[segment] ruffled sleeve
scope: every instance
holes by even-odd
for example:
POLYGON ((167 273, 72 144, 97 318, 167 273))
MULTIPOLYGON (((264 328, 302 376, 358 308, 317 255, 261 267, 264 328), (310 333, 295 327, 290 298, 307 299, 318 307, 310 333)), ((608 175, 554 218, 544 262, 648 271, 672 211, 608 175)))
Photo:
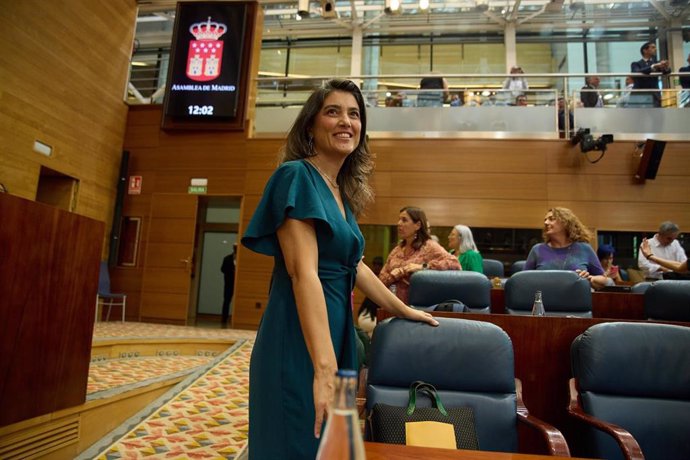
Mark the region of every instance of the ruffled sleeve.
POLYGON ((317 225, 326 230, 329 236, 333 235, 321 197, 317 189, 315 179, 304 163, 299 160, 284 163, 273 173, 266 186, 262 197, 242 239, 242 244, 255 252, 271 256, 277 255, 280 251, 277 235, 277 231, 287 217, 299 220, 314 219, 317 225))

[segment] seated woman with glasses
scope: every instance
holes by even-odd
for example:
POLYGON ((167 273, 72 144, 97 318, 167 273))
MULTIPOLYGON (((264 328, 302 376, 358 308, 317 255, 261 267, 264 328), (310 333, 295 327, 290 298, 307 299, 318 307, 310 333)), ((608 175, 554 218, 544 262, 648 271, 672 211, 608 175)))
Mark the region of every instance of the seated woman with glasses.
POLYGON ((457 224, 451 231, 448 238, 450 253, 456 255, 464 271, 473 271, 483 274, 483 259, 476 245, 470 228, 461 224, 457 224))
POLYGON ((409 280, 412 274, 422 269, 443 270, 462 270, 461 266, 457 259, 446 251, 443 247, 432 239, 429 233, 426 215, 422 209, 414 207, 405 207, 400 210, 397 228, 400 242, 391 252, 379 276, 381 280, 402 302, 407 303, 409 290, 409 280))

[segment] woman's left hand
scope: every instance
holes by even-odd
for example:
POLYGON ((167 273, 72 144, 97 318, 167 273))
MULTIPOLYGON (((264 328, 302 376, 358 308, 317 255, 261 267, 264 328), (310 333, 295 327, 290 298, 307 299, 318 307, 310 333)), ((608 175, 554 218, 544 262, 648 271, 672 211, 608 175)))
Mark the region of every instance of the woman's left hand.
POLYGON ((433 326, 438 326, 439 324, 437 320, 429 313, 424 311, 418 310, 408 306, 404 316, 407 319, 415 321, 424 322, 429 324, 433 326))
POLYGON ((582 278, 590 280, 591 278, 591 276, 588 271, 584 270, 575 270, 576 273, 582 278))

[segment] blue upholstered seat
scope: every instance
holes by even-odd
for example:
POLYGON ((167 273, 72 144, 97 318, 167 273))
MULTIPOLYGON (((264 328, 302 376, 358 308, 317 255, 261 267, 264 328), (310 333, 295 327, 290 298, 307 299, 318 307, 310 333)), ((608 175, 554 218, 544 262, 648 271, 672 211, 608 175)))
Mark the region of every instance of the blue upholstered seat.
POLYGON ((612 436, 598 430, 590 429, 583 445, 587 450, 573 454, 609 459, 632 458, 644 458, 648 460, 690 459, 690 327, 652 323, 631 323, 617 322, 599 324, 591 327, 574 340, 571 349, 572 371, 570 413, 582 420, 592 424, 602 421, 616 425, 629 433, 619 431, 626 450, 625 457, 612 436))
POLYGON ((513 262, 511 266, 511 271, 510 269, 511 276, 514 274, 523 270, 526 262, 526 260, 518 260, 514 262, 513 262))
POLYGON ((505 303, 506 311, 511 314, 529 315, 533 305, 536 290, 542 291, 542 297, 547 316, 567 316, 592 317, 592 297, 590 283, 572 271, 550 270, 528 270, 516 273, 507 280, 505 286, 505 303))
POLYGON ((408 303, 416 307, 425 307, 437 304, 447 300, 455 299, 461 301, 474 313, 490 313, 491 295, 491 283, 487 277, 482 274, 476 272, 453 270, 444 271, 424 270, 413 274, 410 280, 410 285, 408 303))
POLYGON ((646 281, 642 281, 644 282, 639 282, 635 284, 631 287, 631 292, 637 294, 644 294, 648 288, 652 285, 652 282, 646 281))
MULTIPOLYGON (((519 411, 526 413, 514 375, 514 359, 512 343, 509 337, 500 327, 488 322, 439 317, 439 327, 433 327, 427 324, 396 318, 385 320, 378 325, 371 344, 371 357, 366 389, 367 398, 366 407, 369 414, 376 403, 403 406, 407 406, 409 385, 414 381, 421 380, 435 385, 445 407, 471 407, 475 415, 477 436, 481 450, 518 452, 517 421, 525 421, 519 411)), ((551 438, 549 450, 564 455, 568 452, 564 438, 556 431, 557 435, 551 438)), ((428 398, 422 398, 418 405, 429 407, 428 398)), ((540 421, 529 415, 531 421, 540 421)))
POLYGON ((504 267, 503 262, 493 259, 489 259, 483 258, 483 269, 484 275, 490 278, 496 277, 503 278, 505 275, 505 271, 504 267))
POLYGON ((650 285, 644 293, 644 306, 646 318, 661 320, 690 322, 690 281, 678 280, 662 280, 657 281, 650 285))

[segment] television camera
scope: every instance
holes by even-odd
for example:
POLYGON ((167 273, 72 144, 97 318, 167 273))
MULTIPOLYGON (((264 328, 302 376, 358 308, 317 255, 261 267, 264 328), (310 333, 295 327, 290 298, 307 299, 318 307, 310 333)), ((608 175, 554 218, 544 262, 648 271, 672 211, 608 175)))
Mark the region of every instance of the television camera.
POLYGON ((612 143, 614 139, 612 134, 604 134, 595 139, 588 128, 581 128, 571 137, 571 145, 575 145, 579 143, 581 152, 584 153, 594 150, 605 152, 608 144, 612 143))

